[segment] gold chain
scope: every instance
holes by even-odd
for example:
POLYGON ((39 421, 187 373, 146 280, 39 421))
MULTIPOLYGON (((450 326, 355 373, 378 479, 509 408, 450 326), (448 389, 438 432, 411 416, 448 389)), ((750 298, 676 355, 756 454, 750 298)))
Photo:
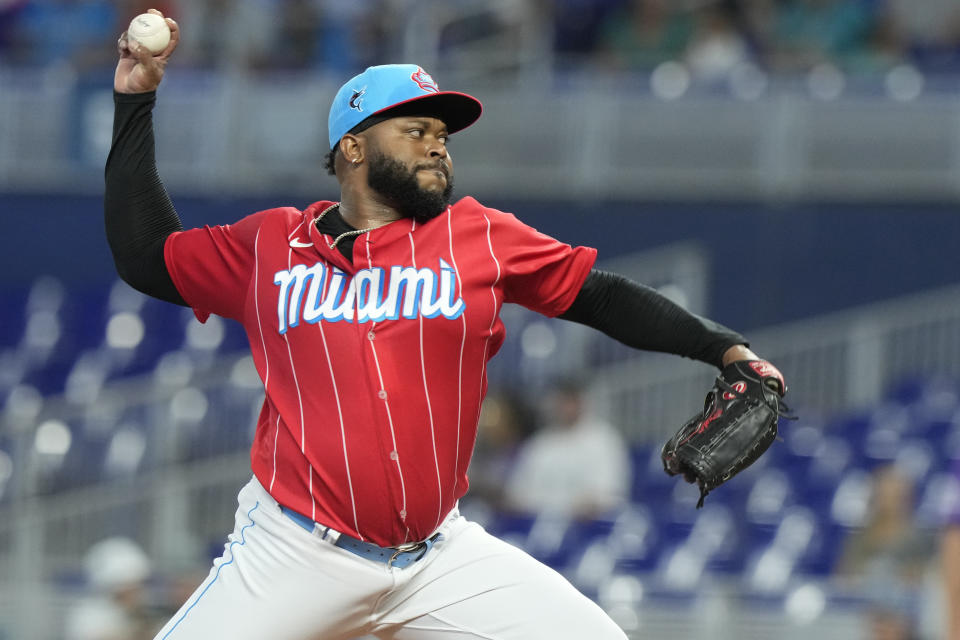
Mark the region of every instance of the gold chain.
MULTIPOLYGON (((330 249, 335 249, 340 240, 346 237, 363 234, 376 228, 377 227, 371 227, 364 229, 345 232, 336 237, 333 242, 328 245, 330 249)), ((330 211, 335 208, 339 207, 339 203, 335 203, 321 212, 317 217, 314 222, 316 224, 330 211)))

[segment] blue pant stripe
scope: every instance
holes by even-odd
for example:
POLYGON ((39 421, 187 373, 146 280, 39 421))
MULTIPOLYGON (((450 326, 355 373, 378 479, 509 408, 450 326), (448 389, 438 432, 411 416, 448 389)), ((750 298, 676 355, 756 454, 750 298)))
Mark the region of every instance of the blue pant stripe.
POLYGON ((197 604, 209 589, 218 579, 222 569, 234 561, 233 546, 237 544, 245 545, 244 532, 255 524, 252 520, 251 515, 253 511, 257 509, 259 505, 259 501, 247 512, 247 518, 252 521, 240 529, 240 541, 235 541, 229 545, 228 549, 231 555, 231 559, 219 566, 214 578, 203 590, 196 599, 177 621, 169 631, 165 634, 161 640, 166 640, 177 627, 197 604))

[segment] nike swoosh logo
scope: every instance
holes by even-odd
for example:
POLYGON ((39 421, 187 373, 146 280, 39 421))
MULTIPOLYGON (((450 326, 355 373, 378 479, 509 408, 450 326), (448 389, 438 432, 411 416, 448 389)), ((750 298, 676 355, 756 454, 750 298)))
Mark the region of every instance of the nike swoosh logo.
POLYGON ((304 243, 298 239, 294 239, 289 242, 291 247, 296 248, 304 248, 313 246, 313 242, 308 242, 304 243))

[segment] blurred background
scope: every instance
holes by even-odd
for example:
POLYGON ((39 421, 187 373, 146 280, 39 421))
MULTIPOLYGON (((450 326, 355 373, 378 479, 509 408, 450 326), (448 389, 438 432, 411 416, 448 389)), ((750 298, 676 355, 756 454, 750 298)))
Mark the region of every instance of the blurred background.
POLYGON ((658 447, 699 405, 716 372, 697 362, 631 351, 592 331, 507 307, 508 342, 489 368, 490 383, 464 513, 564 573, 636 638, 947 639, 947 615, 960 609, 946 600, 943 575, 951 560, 939 547, 960 523, 960 213, 960 5, 954 0, 158 0, 0 0, 0 622, 2 640, 148 638, 201 581, 232 527, 236 493, 250 475, 247 453, 262 392, 239 327, 215 318, 201 326, 187 310, 146 298, 117 281, 102 229, 102 168, 110 145, 115 40, 133 16, 152 6, 179 20, 183 34, 155 109, 160 171, 186 226, 227 223, 260 209, 339 197, 323 167, 328 103, 341 83, 370 64, 415 61, 447 89, 467 90, 485 103, 484 117, 452 141, 459 195, 473 195, 566 242, 598 247, 601 265, 656 287, 686 307, 739 330, 785 373, 799 421, 782 423, 781 438, 757 464, 711 495, 696 511, 697 489, 662 474, 658 447))

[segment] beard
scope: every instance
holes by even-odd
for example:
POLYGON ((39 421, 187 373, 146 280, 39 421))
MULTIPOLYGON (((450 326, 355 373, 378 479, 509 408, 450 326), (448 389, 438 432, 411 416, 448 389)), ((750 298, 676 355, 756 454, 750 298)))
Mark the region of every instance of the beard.
POLYGON ((438 165, 425 163, 416 165, 411 171, 402 162, 388 157, 376 149, 370 156, 368 174, 368 186, 384 198, 401 216, 412 219, 419 223, 424 223, 438 216, 448 207, 454 186, 452 173, 445 162, 446 186, 442 192, 423 189, 418 182, 417 171, 421 169, 434 169, 438 165))

